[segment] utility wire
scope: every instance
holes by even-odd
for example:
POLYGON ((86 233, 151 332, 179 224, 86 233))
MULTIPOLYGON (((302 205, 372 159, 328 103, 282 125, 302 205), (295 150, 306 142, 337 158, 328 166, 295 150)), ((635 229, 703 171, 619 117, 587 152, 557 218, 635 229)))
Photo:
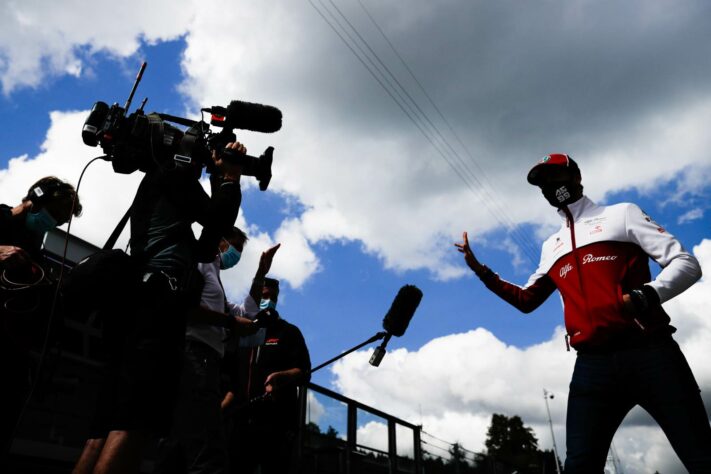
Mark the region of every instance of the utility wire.
MULTIPOLYGON (((421 430, 421 433, 434 439, 444 443, 448 445, 452 446, 455 444, 437 437, 428 432, 421 430)), ((462 450, 477 455, 475 454, 480 454, 474 451, 465 448, 459 443, 457 443, 462 450)))
MULTIPOLYGON (((491 196, 485 183, 480 180, 463 159, 449 143, 440 131, 407 90, 333 1, 329 0, 333 8, 367 48, 381 66, 378 66, 330 9, 320 0, 321 7, 333 20, 328 19, 312 0, 308 0, 312 7, 338 36, 360 62, 425 137, 476 197, 482 201, 487 209, 499 223, 511 231, 520 248, 535 265, 537 261, 536 256, 537 251, 532 251, 531 243, 521 233, 491 196), (479 193, 474 189, 473 182, 479 185, 479 193), (502 221, 501 217, 507 218, 509 222, 502 221), (385 69, 391 80, 383 71, 385 69), (403 94, 408 98, 409 102, 404 98, 403 94), (356 47, 360 53, 356 52, 356 47)), ((452 132, 453 128, 449 123, 421 84, 415 76, 374 19, 361 2, 361 5, 393 50, 452 132)), ((461 146, 464 146, 460 138, 454 133, 461 146)), ((473 163, 477 163, 469 153, 473 163)))
MULTIPOLYGON (((474 173, 471 173, 482 187, 489 200, 496 208, 496 212, 506 220, 505 226, 509 231, 514 233, 520 241, 527 243, 530 251, 532 246, 530 241, 510 218, 503 208, 500 207, 490 191, 493 187, 489 178, 485 171, 479 164, 469 149, 461 139, 454 128, 445 116, 394 45, 385 32, 366 7, 362 0, 357 1, 365 13, 402 64, 428 101, 437 113, 461 147, 465 151, 483 179, 484 183, 479 180, 474 173)), ((538 249, 533 246, 533 253, 534 257, 538 253, 538 249)), ((534 258, 532 263, 536 264, 537 262, 534 258)), ((457 153, 452 149, 455 154, 457 153)))
MULTIPOLYGON (((522 249, 532 261, 536 265, 537 249, 533 248, 528 240, 511 220, 506 213, 493 198, 486 183, 481 181, 471 169, 467 163, 451 145, 439 129, 422 109, 417 102, 358 31, 333 1, 329 0, 333 7, 350 27, 399 87, 418 111, 418 115, 384 74, 384 78, 404 102, 412 114, 420 120, 424 119, 442 144, 449 151, 450 157, 455 157, 457 162, 466 173, 468 178, 476 183, 481 190, 479 198, 483 201, 487 201, 492 205, 486 207, 497 221, 513 233, 514 240, 518 240, 522 249), (508 222, 502 221, 499 216, 504 217, 508 222)), ((451 126, 402 57, 396 50, 383 31, 361 2, 361 6, 393 50, 425 95, 458 140, 463 148, 468 152, 468 150, 451 126)), ((479 169, 487 182, 488 178, 469 152, 471 160, 479 169)), ((367 56, 350 34, 348 36, 363 54, 367 56)), ((382 70, 369 59, 370 63, 382 74, 382 70)), ((342 29, 346 29, 338 22, 342 29)), ((321 4, 325 7, 322 0, 321 4)), ((335 17, 331 14, 336 22, 335 17)))

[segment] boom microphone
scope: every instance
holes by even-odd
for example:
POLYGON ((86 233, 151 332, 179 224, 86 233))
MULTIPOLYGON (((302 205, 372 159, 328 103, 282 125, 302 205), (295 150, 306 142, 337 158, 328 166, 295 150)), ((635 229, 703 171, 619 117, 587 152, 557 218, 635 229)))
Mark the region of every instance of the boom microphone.
POLYGON ((235 128, 263 133, 272 133, 280 130, 282 123, 282 114, 280 110, 274 107, 266 105, 234 100, 226 107, 218 106, 202 109, 204 111, 212 114, 211 124, 217 126, 230 129, 235 128))
POLYGON ((398 337, 402 336, 405 332, 422 298, 423 294, 421 290, 413 285, 405 285, 400 289, 393 302, 389 310, 386 314, 383 320, 383 328, 389 333, 398 337))
POLYGON ((390 339, 393 335, 399 337, 404 334, 422 298, 423 294, 421 290, 413 285, 405 285, 399 291, 383 320, 383 327, 387 333, 382 343, 374 351, 369 363, 375 367, 379 366, 386 352, 386 347, 390 339))

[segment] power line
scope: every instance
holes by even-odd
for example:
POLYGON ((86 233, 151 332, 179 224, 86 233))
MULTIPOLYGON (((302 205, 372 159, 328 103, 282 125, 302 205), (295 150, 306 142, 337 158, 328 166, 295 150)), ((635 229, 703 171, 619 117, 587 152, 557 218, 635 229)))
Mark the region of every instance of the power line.
MULTIPOLYGON (((459 144, 465 151, 476 168, 483 178, 484 184, 479 180, 473 172, 471 173, 480 184, 484 192, 500 214, 507 221, 505 225, 510 231, 517 235, 521 242, 524 242, 530 245, 530 241, 526 237, 503 209, 499 207, 497 202, 490 193, 491 181, 485 171, 478 163, 469 149, 461 139, 454 128, 445 116, 394 45, 362 1, 362 0, 357 1, 370 20, 402 64, 428 101, 448 128, 459 144)), ((538 249, 534 248, 533 255, 537 255, 538 249)), ((537 263, 536 259, 532 258, 533 264, 537 263)), ((455 154, 457 153, 452 149, 455 154)))
MULTIPOLYGON (((451 145, 431 119, 369 44, 333 0, 329 0, 333 8, 371 53, 369 55, 332 11, 320 0, 321 9, 311 0, 308 0, 312 7, 331 28, 403 112, 413 123, 475 196, 481 200, 487 209, 497 221, 512 232, 512 236, 522 250, 535 265, 537 263, 536 252, 532 252, 530 243, 513 224, 503 210, 499 208, 489 192, 485 183, 481 181, 451 145), (478 184, 480 191, 475 190, 472 182, 478 184), (321 10, 322 8, 331 18, 331 22, 321 10), (370 56, 374 57, 378 64, 370 56), (356 52, 356 47, 360 53, 356 52)), ((432 104, 463 147, 463 143, 449 123, 401 56, 394 47, 380 27, 361 2, 361 6, 383 36, 432 104)), ((474 164, 478 165, 469 152, 474 164)))
MULTIPOLYGON (((449 151, 450 155, 457 158, 458 163, 463 169, 471 180, 477 184, 484 194, 479 198, 483 201, 488 200, 494 210, 487 208, 497 220, 511 231, 526 253, 530 252, 530 244, 526 238, 510 219, 504 210, 500 208, 489 192, 487 184, 481 181, 455 149, 451 145, 439 129, 422 109, 417 102, 390 70, 380 59, 378 55, 341 11, 334 2, 330 0, 331 3, 371 52, 392 78, 430 126, 434 130, 435 134, 449 151), (497 219, 500 214, 507 222, 497 219)), ((369 12, 363 3, 359 0, 361 6, 393 51, 403 64, 429 101, 465 150, 469 151, 444 116, 392 43, 382 29, 369 12)), ((477 167, 484 177, 484 181, 489 181, 487 176, 470 153, 471 160, 477 167)), ((529 255, 534 264, 537 263, 535 257, 537 249, 529 255)), ((409 109, 417 116, 410 106, 409 109)))

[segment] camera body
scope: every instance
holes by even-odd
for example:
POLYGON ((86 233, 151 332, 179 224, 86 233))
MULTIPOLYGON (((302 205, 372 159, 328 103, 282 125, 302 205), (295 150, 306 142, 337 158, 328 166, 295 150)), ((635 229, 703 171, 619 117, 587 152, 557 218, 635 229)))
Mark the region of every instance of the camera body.
POLYGON ((138 170, 146 172, 156 167, 193 166, 198 170, 204 168, 209 174, 220 173, 212 158, 213 151, 224 161, 242 166, 242 174, 256 178, 262 191, 267 189, 272 175, 273 147, 268 147, 259 158, 225 149, 228 143, 237 141, 233 129, 238 128, 268 133, 281 129, 281 112, 275 107, 233 100, 228 107, 217 106, 201 110, 211 114, 210 124, 203 120, 197 121, 161 113, 144 113, 143 109, 146 99, 135 112, 127 114, 131 100, 145 68, 144 62, 125 107, 121 107, 117 102, 110 106, 101 100, 95 103, 82 128, 82 138, 85 144, 93 147, 100 146, 117 173, 129 174, 138 170), (182 125, 188 128, 183 130, 170 123, 182 125), (221 130, 212 132, 210 125, 221 130))

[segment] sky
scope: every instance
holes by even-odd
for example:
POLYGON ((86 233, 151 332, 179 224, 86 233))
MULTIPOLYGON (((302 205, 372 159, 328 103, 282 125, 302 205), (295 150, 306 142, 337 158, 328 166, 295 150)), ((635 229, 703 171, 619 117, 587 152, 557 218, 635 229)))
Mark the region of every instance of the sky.
MULTIPOLYGON (((567 388, 576 355, 565 350, 560 299, 554 295, 536 312, 524 316, 487 291, 469 271, 452 244, 467 230, 476 255, 505 279, 522 284, 536 267, 541 242, 560 225, 558 216, 524 177, 533 164, 549 152, 569 153, 581 166, 586 195, 598 203, 636 202, 698 257, 706 274, 711 274, 711 137, 707 131, 711 118, 711 6, 708 2, 612 1, 541 2, 314 0, 108 2, 96 0, 90 10, 80 1, 2 1, 0 8, 0 203, 17 204, 34 180, 51 173, 76 184, 83 166, 101 151, 82 144, 80 129, 94 101, 124 104, 142 60, 149 62, 133 106, 148 96, 147 110, 197 118, 200 108, 240 100, 277 106, 283 113, 283 129, 273 134, 237 131, 252 156, 275 147, 274 177, 267 192, 259 191, 252 178, 242 178, 244 196, 237 224, 251 237, 239 266, 223 275, 229 298, 242 300, 262 250, 281 242, 271 274, 284 282, 279 304, 280 313, 303 330, 315 366, 377 333, 384 315, 402 284, 417 284, 425 296, 404 337, 394 338, 379 369, 367 364, 372 348, 356 352, 312 377, 317 383, 417 424, 433 436, 482 452, 492 413, 521 416, 534 430, 543 449, 552 447, 542 389, 556 395, 549 403, 559 455, 564 458, 567 388)), ((108 161, 90 165, 79 188, 85 213, 71 225, 73 234, 101 246, 133 198, 141 174, 114 174, 108 161)), ((709 279, 705 278, 665 306, 678 330, 676 336, 698 380, 707 408, 711 407, 711 367, 705 354, 711 335, 709 279)), ((642 410, 632 411, 615 437, 614 446, 626 473, 684 472, 662 432, 642 410)), ((317 397, 312 404, 313 421, 345 432, 345 413, 317 397)), ((382 448, 385 438, 382 420, 360 417, 358 443, 382 448)))

